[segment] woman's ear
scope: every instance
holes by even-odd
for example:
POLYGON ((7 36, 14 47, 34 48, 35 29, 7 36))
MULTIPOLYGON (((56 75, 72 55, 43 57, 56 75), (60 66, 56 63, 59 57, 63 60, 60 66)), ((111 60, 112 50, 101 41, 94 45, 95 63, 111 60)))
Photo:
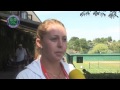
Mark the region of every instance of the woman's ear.
POLYGON ((37 47, 42 48, 41 41, 39 38, 36 38, 36 43, 37 47))

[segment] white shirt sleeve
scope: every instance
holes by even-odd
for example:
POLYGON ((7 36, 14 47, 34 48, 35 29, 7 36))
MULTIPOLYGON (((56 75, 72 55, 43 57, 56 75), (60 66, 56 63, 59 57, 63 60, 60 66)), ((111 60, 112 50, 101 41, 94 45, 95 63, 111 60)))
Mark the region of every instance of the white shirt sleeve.
POLYGON ((75 69, 76 68, 72 65, 74 64, 69 64, 69 68, 71 72, 74 68, 75 69))

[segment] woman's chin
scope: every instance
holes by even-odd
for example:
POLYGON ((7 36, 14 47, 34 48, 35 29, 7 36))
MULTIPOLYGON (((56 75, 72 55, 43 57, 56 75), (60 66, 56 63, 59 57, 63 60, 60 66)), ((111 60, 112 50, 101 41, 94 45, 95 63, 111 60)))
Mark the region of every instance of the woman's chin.
POLYGON ((59 61, 63 58, 61 57, 55 57, 57 58, 54 60, 59 61))

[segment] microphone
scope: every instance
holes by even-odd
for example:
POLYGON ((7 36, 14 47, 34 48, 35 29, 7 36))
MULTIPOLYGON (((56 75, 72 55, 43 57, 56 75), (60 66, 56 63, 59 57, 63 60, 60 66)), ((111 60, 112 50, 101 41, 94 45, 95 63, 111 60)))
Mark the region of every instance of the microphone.
POLYGON ((77 69, 72 70, 69 74, 69 79, 85 79, 85 77, 81 71, 77 69))

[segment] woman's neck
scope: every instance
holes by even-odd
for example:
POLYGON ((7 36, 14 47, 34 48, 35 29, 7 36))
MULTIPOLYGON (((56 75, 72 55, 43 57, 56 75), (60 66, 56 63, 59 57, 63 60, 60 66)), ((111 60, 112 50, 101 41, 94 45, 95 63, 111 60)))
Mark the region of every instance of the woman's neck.
POLYGON ((60 61, 55 61, 47 59, 41 56, 41 63, 45 68, 46 70, 51 71, 58 71, 60 68, 60 61))
POLYGON ((65 79, 65 76, 63 71, 63 67, 61 63, 60 62, 60 61, 53 62, 49 60, 44 58, 41 56, 41 61, 40 59, 41 63, 42 67, 43 66, 47 73, 47 76, 52 79, 65 79))

